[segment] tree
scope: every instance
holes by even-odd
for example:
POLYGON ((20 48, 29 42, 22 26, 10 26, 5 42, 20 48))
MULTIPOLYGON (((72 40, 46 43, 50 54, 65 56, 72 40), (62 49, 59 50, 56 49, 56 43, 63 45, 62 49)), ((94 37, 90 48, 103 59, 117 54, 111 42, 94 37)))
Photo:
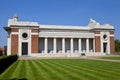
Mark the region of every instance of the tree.
POLYGON ((116 39, 115 42, 115 52, 120 52, 120 40, 116 39))

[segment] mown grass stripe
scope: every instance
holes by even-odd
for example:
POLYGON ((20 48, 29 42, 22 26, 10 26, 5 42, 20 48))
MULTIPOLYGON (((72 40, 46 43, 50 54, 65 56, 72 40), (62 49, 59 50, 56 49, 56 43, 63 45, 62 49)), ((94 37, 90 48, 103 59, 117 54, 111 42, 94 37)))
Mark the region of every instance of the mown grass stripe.
POLYGON ((30 80, 45 80, 49 79, 49 74, 47 74, 47 73, 43 67, 43 65, 39 65, 34 61, 36 60, 33 60, 29 62, 30 65, 28 66, 32 66, 27 70, 29 70, 29 74, 30 74, 32 75, 27 75, 27 78, 30 80), (30 77, 29 78, 29 76, 30 76, 30 77), (34 76, 35 76, 35 77, 34 78, 34 76))
POLYGON ((25 61, 26 71, 26 78, 29 80, 35 80, 35 78, 34 77, 37 70, 38 69, 34 68, 34 66, 32 62, 32 60, 27 60, 25 61))
MULTIPOLYGON (((86 59, 80 61, 78 60, 77 62, 77 59, 75 65, 76 63, 79 64, 83 64, 87 66, 96 67, 97 65, 97 67, 106 69, 111 70, 109 69, 114 70, 115 70, 119 72, 120 70, 120 69, 116 69, 120 67, 120 65, 119 65, 117 61, 117 63, 115 62, 102 61, 90 60, 84 60, 86 59), (114 65, 111 65, 112 64, 114 65), (105 67, 106 66, 108 67, 105 67), (117 68, 114 68, 115 67, 117 68)), ((71 63, 73 62, 74 63, 73 61, 75 60, 73 60, 71 63)))
POLYGON ((14 73, 16 69, 19 64, 19 61, 14 62, 8 69, 7 67, 7 71, 6 69, 0 76, 0 78, 1 80, 4 79, 2 80, 6 79, 10 79, 11 78, 13 73, 14 73))
MULTIPOLYGON (((91 73, 87 75, 91 75, 91 76, 95 77, 96 75, 98 75, 99 72, 96 71, 96 70, 93 69, 88 69, 83 67, 81 67, 80 71, 87 72, 86 75, 87 73, 91 73)), ((111 79, 116 79, 117 75, 113 77, 113 76, 111 76, 112 73, 111 74, 106 73, 104 71, 100 73, 99 76, 96 76, 100 78, 107 78, 110 77, 111 79), (105 74, 104 74, 105 73, 105 74)), ((67 64, 67 66, 71 66, 73 69, 76 69, 75 65, 74 66, 73 65, 69 65, 67 64), (72 66, 73 66, 73 67, 72 66)), ((60 66, 62 64, 66 65, 66 64, 63 63, 60 63, 60 66)), ((58 63, 58 62, 55 62, 55 63, 58 63)), ((53 60, 52 62, 54 62, 53 60)), ((80 68, 80 66, 79 67, 80 68)))
POLYGON ((10 67, 15 67, 11 69, 11 68, 7 71, 4 71, 8 73, 4 74, 5 75, 7 76, 3 78, 10 79, 25 79, 26 75, 25 74, 26 70, 25 72, 26 68, 25 70, 25 63, 24 65, 25 61, 17 61, 18 64, 10 65, 12 66, 10 67), (16 73, 17 73, 17 74, 16 75, 16 73))
MULTIPOLYGON (((91 65, 95 65, 93 64, 90 65, 89 63, 88 67, 86 64, 83 64, 74 62, 70 64, 66 64, 70 66, 77 65, 75 66, 81 66, 85 67, 92 68, 93 70, 94 67, 98 69, 99 69, 99 66, 93 66, 91 67, 91 65), (73 65, 71 65, 71 64, 72 64, 73 65)), ((108 68, 109 66, 106 67, 103 65, 102 64, 101 62, 101 67, 102 65, 104 69, 105 68, 108 68)), ((109 69, 105 70, 107 69, 104 70, 107 71, 109 70, 109 72, 112 72, 110 71, 112 69, 109 69)), ((62 61, 61 63, 63 63, 62 61)))
MULTIPOLYGON (((95 63, 94 64, 89 64, 89 61, 87 61, 88 63, 82 64, 80 63, 78 64, 78 63, 77 64, 74 62, 70 64, 77 65, 77 66, 83 66, 83 67, 86 67, 90 69, 98 69, 100 71, 103 70, 105 72, 105 71, 110 73, 114 73, 115 75, 116 73, 120 75, 119 73, 117 73, 116 71, 112 70, 113 67, 109 69, 107 69, 110 65, 109 66, 108 65, 107 66, 105 64, 109 64, 109 62, 104 64, 103 63, 100 63, 101 66, 104 66, 102 68, 101 67, 96 65, 95 63), (89 64, 88 66, 87 64, 89 64), (107 70, 106 69, 107 69, 107 70)), ((118 68, 119 69, 120 68, 113 65, 114 66, 114 68, 118 68)), ((116 65, 119 65, 119 64, 116 64, 116 65)), ((69 65, 68 63, 67 65, 69 65)), ((110 64, 111 64, 111 63, 110 64)), ((112 66, 112 65, 111 65, 112 66)))
MULTIPOLYGON (((87 68, 91 70, 95 70, 96 71, 101 72, 101 71, 108 74, 109 73, 111 75, 113 75, 114 73, 115 77, 116 77, 120 75, 119 71, 118 74, 116 71, 112 70, 111 69, 113 68, 107 69, 105 69, 109 67, 108 65, 106 68, 104 64, 100 64, 105 67, 103 68, 99 68, 99 66, 95 67, 97 66, 92 67, 94 66, 91 67, 91 65, 87 66, 84 64, 85 65, 75 63, 74 61, 73 63, 70 64, 76 65, 73 67, 78 66, 82 66, 87 68)), ((120 68, 116 69, 119 70, 119 69, 120 68)), ((68 63, 67 65, 69 65, 68 63)), ((117 67, 116 66, 116 68, 117 68, 117 67)))
MULTIPOLYGON (((102 68, 98 66, 94 63, 95 64, 91 64, 90 66, 89 62, 91 61, 87 61, 88 63, 89 64, 88 66, 87 64, 86 66, 87 62, 86 64, 84 64, 86 68, 87 66, 89 69, 93 68, 92 69, 99 73, 100 72, 102 73, 99 74, 106 74, 111 75, 115 75, 114 78, 116 78, 119 74, 120 76, 119 72, 117 73, 116 71, 112 70, 112 68, 106 70, 106 68, 107 68, 111 65, 110 64, 114 64, 110 62, 106 62, 104 65, 102 60, 102 62, 98 62, 98 64, 99 64, 104 67, 102 67, 102 68), (109 66, 107 65, 108 66, 105 65, 108 64, 110 65, 109 66), (92 66, 93 67, 91 67, 91 66, 92 66), (96 69, 97 70, 95 70, 95 69, 96 69), (101 71, 102 71, 103 72, 101 72, 101 71)), ((113 68, 118 68, 119 70, 119 67, 116 67, 113 65, 115 67, 113 68)), ((115 64, 118 65, 120 64, 115 64)), ((109 76, 112 77, 114 76, 109 76)), ((76 65, 77 65, 77 64, 76 63, 76 65)))
POLYGON ((50 66, 52 67, 53 65, 54 70, 59 72, 55 74, 58 75, 62 75, 63 80, 73 80, 73 79, 77 80, 81 80, 83 79, 79 77, 78 79, 78 76, 76 74, 72 74, 69 70, 66 70, 62 67, 54 64, 48 63, 46 62, 48 61, 44 61, 44 63, 46 63, 50 66))
POLYGON ((46 80, 46 74, 43 69, 43 65, 38 65, 38 64, 35 59, 34 61, 33 59, 32 63, 34 66, 33 65, 34 69, 38 69, 34 72, 37 72, 35 74, 36 78, 34 79, 39 80, 46 80))
POLYGON ((18 65, 17 66, 15 70, 14 68, 14 72, 12 74, 10 79, 18 79, 20 73, 21 73, 20 69, 21 71, 22 65, 22 61, 18 61, 18 65), (16 73, 17 73, 17 74, 16 75, 16 73))
MULTIPOLYGON (((96 62, 96 63, 94 62, 93 65, 90 60, 89 61, 86 61, 87 63, 82 63, 85 62, 85 61, 80 62, 80 60, 74 61, 74 62, 73 61, 70 61, 72 65, 73 64, 73 65, 84 66, 85 67, 93 68, 94 67, 99 69, 105 69, 106 71, 110 71, 111 72, 111 71, 113 72, 114 71, 114 72, 119 72, 119 67, 117 67, 113 65, 113 67, 111 67, 112 66, 111 63, 108 62, 104 64, 103 62, 96 62), (99 65, 96 65, 96 64, 99 64, 99 65), (109 64, 109 65, 106 65, 106 64, 109 64), (114 67, 116 67, 115 70, 114 67), (89 64, 90 62, 91 64, 89 64), (106 68, 105 66, 107 66, 106 68), (79 63, 78 62, 79 62, 79 63), (102 66, 102 67, 101 67, 102 66), (114 70, 113 69, 114 69, 114 70)), ((118 65, 118 64, 115 64, 115 65, 118 65)), ((67 65, 69 65, 68 63, 67 65)), ((61 62, 63 62, 61 61, 61 62)), ((113 64, 113 63, 112 63, 113 64)))
POLYGON ((96 61, 92 60, 76 59, 48 59, 46 60, 26 60, 18 61, 16 62, 7 69, 4 73, 0 75, 0 79, 4 80, 7 79, 20 79, 37 80, 119 80, 120 78, 120 69, 119 71, 120 64, 112 62, 96 61), (116 69, 111 69, 114 68, 116 69))
POLYGON ((21 60, 23 61, 19 61, 21 62, 21 66, 18 68, 20 68, 18 72, 16 73, 20 73, 18 75, 19 77, 17 78, 22 79, 26 79, 26 61, 25 60, 21 60))
POLYGON ((53 60, 51 63, 53 62, 54 64, 62 67, 66 70, 70 72, 70 73, 76 77, 81 78, 79 77, 84 77, 81 79, 87 79, 91 78, 92 79, 96 79, 96 77, 95 76, 91 74, 87 74, 86 72, 82 70, 82 67, 81 70, 74 68, 72 68, 72 67, 65 64, 64 64, 57 62, 55 62, 55 64, 53 60))
MULTIPOLYGON (((120 75, 120 74, 114 73, 110 71, 107 71, 102 69, 99 69, 99 68, 90 68, 89 66, 83 66, 83 65, 79 65, 79 66, 75 65, 73 66, 71 62, 71 67, 76 69, 76 68, 84 71, 84 72, 91 73, 91 76, 93 74, 93 76, 96 76, 100 78, 106 78, 107 79, 107 78, 116 79, 117 76, 120 75), (114 74, 115 76, 114 77, 110 75, 114 74), (116 74, 116 75, 115 74, 116 74)), ((69 67, 70 65, 67 64, 69 67)))
POLYGON ((67 78, 63 77, 63 74, 60 74, 60 71, 57 69, 56 71, 57 66, 56 68, 54 64, 54 66, 49 65, 51 64, 46 64, 46 62, 40 61, 35 61, 39 64, 37 65, 44 65, 44 66, 47 70, 48 73, 46 73, 50 75, 50 78, 48 79, 54 80, 52 79, 57 80, 63 80, 67 78))
POLYGON ((28 61, 24 60, 20 61, 22 60, 19 61, 22 63, 21 66, 20 70, 21 70, 19 74, 19 79, 24 80, 28 78, 26 78, 27 74, 27 67, 26 62, 28 61))

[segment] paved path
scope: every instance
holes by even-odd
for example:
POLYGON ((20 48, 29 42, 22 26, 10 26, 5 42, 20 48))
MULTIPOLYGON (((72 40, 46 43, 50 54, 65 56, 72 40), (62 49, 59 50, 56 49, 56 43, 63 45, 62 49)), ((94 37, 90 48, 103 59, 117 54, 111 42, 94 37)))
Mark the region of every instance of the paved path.
POLYGON ((116 62, 120 62, 120 60, 114 60, 106 59, 94 58, 82 58, 85 59, 94 60, 105 61, 116 62))
MULTIPOLYGON (((102 59, 103 57, 107 57, 107 56, 86 56, 84 57, 80 57, 84 59, 94 60, 105 61, 116 62, 120 62, 120 60, 116 60, 108 59, 102 59)), ((118 55, 112 55, 111 57, 118 57, 118 55)), ((111 56, 108 56, 109 57, 111 56)), ((120 57, 120 56, 119 55, 119 57, 120 57)))
POLYGON ((41 59, 81 59, 79 58, 84 59, 94 60, 105 61, 116 62, 120 62, 120 60, 115 60, 105 59, 101 59, 101 55, 100 57, 94 57, 96 56, 92 57, 85 57, 87 56, 79 57, 35 57, 26 56, 22 57, 19 57, 18 61, 19 60, 28 60, 41 59))

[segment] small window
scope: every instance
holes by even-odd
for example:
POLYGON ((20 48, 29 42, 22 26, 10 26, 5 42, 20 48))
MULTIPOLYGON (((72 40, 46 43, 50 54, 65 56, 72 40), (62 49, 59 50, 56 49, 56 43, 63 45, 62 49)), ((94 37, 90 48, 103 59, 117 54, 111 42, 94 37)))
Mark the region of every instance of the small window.
POLYGON ((27 33, 23 33, 22 36, 23 38, 27 38, 28 36, 28 34, 27 33))
POLYGON ((103 35, 103 39, 107 39, 107 35, 105 35, 107 34, 103 35))

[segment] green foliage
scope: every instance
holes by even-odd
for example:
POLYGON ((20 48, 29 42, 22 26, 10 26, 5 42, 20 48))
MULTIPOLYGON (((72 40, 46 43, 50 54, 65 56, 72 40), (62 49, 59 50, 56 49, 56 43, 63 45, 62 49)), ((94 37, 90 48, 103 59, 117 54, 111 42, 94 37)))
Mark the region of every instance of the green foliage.
POLYGON ((14 80, 12 79, 17 80, 21 79, 28 80, 119 80, 120 78, 120 64, 116 62, 98 61, 93 60, 77 59, 47 59, 45 60, 19 60, 17 61, 13 64, 4 72, 0 75, 0 79, 5 80, 7 79, 14 80))
POLYGON ((16 55, 12 55, 10 56, 0 57, 0 74, 13 63, 18 59, 18 56, 16 55))
POLYGON ((116 39, 115 42, 115 52, 120 52, 120 40, 116 39))

